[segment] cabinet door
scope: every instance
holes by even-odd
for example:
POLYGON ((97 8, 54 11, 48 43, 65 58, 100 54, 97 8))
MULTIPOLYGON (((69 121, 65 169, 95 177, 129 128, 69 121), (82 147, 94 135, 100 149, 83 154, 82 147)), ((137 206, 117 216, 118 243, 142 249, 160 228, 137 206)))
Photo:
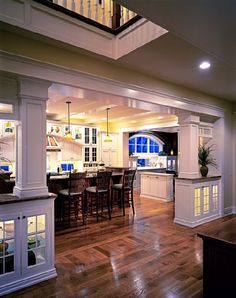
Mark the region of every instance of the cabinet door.
POLYGON ((150 176, 146 175, 141 175, 141 194, 146 195, 150 195, 150 176))
POLYGON ((90 128, 89 127, 85 127, 84 130, 84 144, 90 144, 90 128))
POLYGON ((21 233, 20 228, 21 228, 20 221, 20 217, 16 214, 8 215, 0 216, 0 286, 4 284, 9 283, 12 281, 17 279, 20 275, 20 263, 21 259, 20 254, 21 251, 20 246, 20 237, 21 233))
POLYGON ((51 227, 50 223, 51 223, 49 216, 50 215, 48 210, 39 210, 34 212, 30 211, 24 213, 22 219, 22 268, 23 274, 31 274, 40 272, 44 267, 48 267, 48 263, 50 262, 50 241, 52 241, 49 236, 51 227))
POLYGON ((165 198, 166 200, 167 196, 167 182, 166 177, 162 177, 160 176, 158 177, 159 179, 158 196, 161 198, 165 198))
POLYGON ((92 144, 95 145, 97 144, 97 129, 96 128, 92 128, 91 130, 91 134, 92 144))

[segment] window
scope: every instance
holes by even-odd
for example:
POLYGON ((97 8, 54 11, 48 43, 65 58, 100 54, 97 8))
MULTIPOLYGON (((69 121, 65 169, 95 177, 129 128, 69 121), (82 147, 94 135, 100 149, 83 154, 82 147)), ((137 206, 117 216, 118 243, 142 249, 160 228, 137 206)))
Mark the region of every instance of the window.
POLYGON ((156 154, 163 150, 163 144, 157 137, 153 136, 140 134, 137 134, 129 138, 129 151, 130 153, 139 154, 156 154))

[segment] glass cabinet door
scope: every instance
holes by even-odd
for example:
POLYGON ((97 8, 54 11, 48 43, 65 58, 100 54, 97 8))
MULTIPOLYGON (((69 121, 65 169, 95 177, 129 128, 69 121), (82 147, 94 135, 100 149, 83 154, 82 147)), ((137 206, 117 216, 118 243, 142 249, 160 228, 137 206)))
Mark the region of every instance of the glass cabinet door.
POLYGON ((47 262, 46 261, 46 254, 45 250, 46 248, 45 244, 46 222, 46 216, 45 214, 41 214, 39 215, 27 217, 27 252, 28 258, 27 263, 27 267, 47 262))
POLYGON ((18 216, 9 216, 8 219, 0 217, 0 284, 6 280, 10 281, 12 276, 19 274, 19 237, 20 232, 19 227, 16 223, 18 216))
POLYGON ((92 143, 93 145, 97 144, 97 129, 96 128, 92 128, 92 143))
POLYGON ((84 134, 84 142, 85 144, 89 144, 90 142, 90 129, 87 127, 85 127, 84 134))
POLYGON ((0 224, 0 275, 10 272, 14 272, 14 261, 15 257, 14 253, 15 249, 15 243, 14 220, 8 220, 4 221, 1 221, 0 224))

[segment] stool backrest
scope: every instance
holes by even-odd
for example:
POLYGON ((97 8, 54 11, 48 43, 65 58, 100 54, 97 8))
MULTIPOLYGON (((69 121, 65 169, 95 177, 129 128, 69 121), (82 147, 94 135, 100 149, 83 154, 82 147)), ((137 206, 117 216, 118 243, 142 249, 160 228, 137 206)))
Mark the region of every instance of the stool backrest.
POLYGON ((109 190, 110 186, 111 177, 112 173, 111 171, 98 171, 96 181, 97 192, 99 190, 109 190))
POLYGON ((74 173, 70 172, 69 179, 69 193, 83 192, 85 188, 85 181, 86 173, 74 173))
POLYGON ((136 171, 136 169, 127 169, 124 171, 123 180, 122 187, 124 188, 128 188, 133 189, 133 184, 136 171))

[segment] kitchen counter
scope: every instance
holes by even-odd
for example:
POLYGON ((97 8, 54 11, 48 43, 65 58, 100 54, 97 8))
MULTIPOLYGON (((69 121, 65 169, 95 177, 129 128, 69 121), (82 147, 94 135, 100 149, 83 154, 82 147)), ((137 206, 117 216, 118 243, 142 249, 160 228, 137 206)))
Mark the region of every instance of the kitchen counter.
POLYGON ((25 197, 23 197, 21 198, 12 194, 0 194, 0 205, 6 204, 19 203, 28 201, 37 200, 54 199, 56 198, 56 195, 52 193, 47 194, 49 195, 43 196, 25 197))
POLYGON ((144 196, 149 198, 163 200, 167 202, 173 200, 173 178, 174 174, 170 174, 154 172, 144 171, 145 172, 140 172, 141 178, 141 196, 144 196))

